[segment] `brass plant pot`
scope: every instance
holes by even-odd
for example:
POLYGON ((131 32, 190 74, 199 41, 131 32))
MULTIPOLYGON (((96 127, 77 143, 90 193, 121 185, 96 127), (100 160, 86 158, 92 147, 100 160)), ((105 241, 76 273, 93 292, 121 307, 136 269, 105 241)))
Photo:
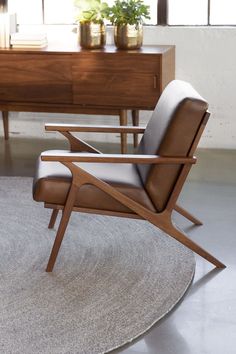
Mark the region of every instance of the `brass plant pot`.
POLYGON ((98 49, 104 47, 104 46, 106 42, 106 37, 105 26, 104 24, 86 23, 80 23, 79 30, 79 41, 82 48, 89 49, 98 49))
POLYGON ((138 49, 142 46, 143 40, 143 28, 141 24, 134 25, 130 25, 128 24, 126 25, 116 25, 114 28, 114 40, 115 44, 118 49, 138 49))
POLYGON ((0 0, 0 13, 6 13, 8 10, 8 0, 0 0))

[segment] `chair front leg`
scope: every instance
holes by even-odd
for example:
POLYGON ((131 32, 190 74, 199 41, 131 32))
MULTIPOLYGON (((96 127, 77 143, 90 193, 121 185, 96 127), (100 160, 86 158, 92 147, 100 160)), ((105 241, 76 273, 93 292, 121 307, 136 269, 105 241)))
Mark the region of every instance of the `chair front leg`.
POLYGON ((80 185, 87 183, 94 185, 133 211, 144 219, 148 221, 193 251, 214 265, 218 268, 225 268, 226 266, 212 255, 190 239, 183 233, 176 228, 172 223, 171 218, 171 214, 175 205, 176 201, 176 194, 169 204, 169 209, 166 208, 162 213, 157 214, 147 209, 132 199, 128 197, 110 185, 87 172, 80 167, 69 162, 62 163, 69 168, 74 176, 79 175, 80 181, 80 185), (172 207, 171 204, 175 204, 172 207))
POLYGON ((78 187, 79 186, 72 183, 66 202, 65 206, 63 210, 61 220, 59 226, 51 253, 46 270, 48 272, 52 272, 59 250, 69 221, 73 208, 76 197, 78 187))

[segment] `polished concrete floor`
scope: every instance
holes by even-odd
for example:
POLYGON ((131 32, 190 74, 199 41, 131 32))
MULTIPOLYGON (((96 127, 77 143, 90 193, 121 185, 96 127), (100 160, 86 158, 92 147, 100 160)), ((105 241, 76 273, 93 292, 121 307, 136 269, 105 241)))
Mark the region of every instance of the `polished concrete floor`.
MULTIPOLYGON (((193 283, 182 302, 166 317, 145 334, 128 346, 119 349, 114 353, 133 354, 236 354, 236 348, 236 201, 236 151, 212 150, 198 150, 199 163, 193 169, 182 193, 180 203, 204 222, 204 226, 194 227, 189 222, 178 215, 174 215, 175 220, 192 239, 200 244, 226 264, 227 268, 223 270, 214 269, 209 263, 197 256, 196 271, 193 283)), ((0 175, 19 176, 33 176, 35 161, 40 151, 53 148, 60 148, 65 146, 63 142, 52 139, 35 139, 20 137, 13 137, 7 142, 0 138, 0 175)), ((110 146, 103 145, 104 151, 116 151, 118 146, 110 146)), ((97 147, 101 148, 97 142, 97 147)))

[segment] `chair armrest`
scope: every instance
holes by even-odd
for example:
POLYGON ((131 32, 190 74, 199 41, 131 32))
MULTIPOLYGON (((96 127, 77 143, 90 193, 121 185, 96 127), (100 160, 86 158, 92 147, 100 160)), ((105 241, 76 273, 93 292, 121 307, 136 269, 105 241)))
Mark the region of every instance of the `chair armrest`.
POLYGON ((127 155, 121 154, 102 154, 84 153, 80 154, 76 153, 62 153, 61 152, 59 156, 55 151, 55 154, 51 152, 45 152, 41 154, 41 160, 44 161, 70 162, 72 163, 75 162, 100 163, 126 163, 149 164, 165 164, 169 165, 176 164, 196 164, 196 157, 164 157, 157 155, 141 155, 125 154, 127 155))
POLYGON ((126 126, 120 126, 98 125, 91 125, 63 124, 51 124, 47 123, 46 125, 45 123, 45 130, 48 131, 69 132, 86 132, 107 133, 130 133, 143 134, 145 130, 145 127, 141 127, 137 126, 138 127, 126 126))

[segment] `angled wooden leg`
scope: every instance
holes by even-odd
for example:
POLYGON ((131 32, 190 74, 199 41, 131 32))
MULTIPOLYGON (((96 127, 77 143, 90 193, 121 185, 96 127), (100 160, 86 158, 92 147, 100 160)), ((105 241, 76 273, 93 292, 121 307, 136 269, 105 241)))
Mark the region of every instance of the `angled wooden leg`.
POLYGON ((203 225, 203 224, 200 220, 196 218, 191 214, 188 212, 183 208, 176 204, 174 208, 177 212, 189 220, 196 225, 203 225))
POLYGON ((57 209, 53 209, 49 223, 48 228, 50 229, 54 228, 55 224, 58 214, 59 210, 57 209))
MULTIPOLYGON (((169 235, 174 238, 199 255, 214 265, 218 268, 225 268, 226 266, 200 246, 186 236, 186 235, 176 228, 175 228, 173 224, 169 224, 166 228, 166 229, 167 230, 161 229, 169 235)), ((157 227, 159 227, 158 224, 157 227)))
MULTIPOLYGON (((133 126, 138 126, 139 124, 139 111, 137 110, 132 110, 132 120, 133 126)), ((138 145, 138 134, 133 134, 133 145, 135 149, 138 145)))
MULTIPOLYGON (((127 153, 127 134, 125 133, 121 133, 121 153, 123 154, 127 153)), ((127 110, 121 110, 120 113, 120 125, 122 126, 126 126, 127 124, 127 110)))
POLYGON ((49 260, 47 265, 46 272, 51 272, 53 269, 62 241, 68 224, 71 213, 71 211, 63 211, 62 216, 58 230, 56 236, 52 250, 50 256, 49 260))
POLYGON ((73 184, 72 185, 70 189, 65 206, 63 210, 61 220, 59 226, 54 243, 48 263, 46 270, 47 272, 51 272, 53 269, 63 238, 68 224, 73 207, 76 196, 76 191, 77 193, 78 186, 77 186, 73 184))
POLYGON ((8 111, 2 111, 3 126, 4 130, 4 136, 5 140, 8 140, 9 138, 9 121, 8 117, 9 117, 8 111))
MULTIPOLYGON (((158 214, 151 211, 125 195, 112 186, 101 180, 92 175, 84 170, 80 167, 69 163, 63 163, 73 172, 74 169, 74 174, 76 177, 76 171, 80 177, 80 181, 81 185, 87 183, 94 185, 121 203, 126 206, 137 214, 144 219, 148 221, 190 249, 214 265, 218 268, 225 268, 226 266, 212 255, 205 250, 200 246, 190 239, 182 232, 177 229, 171 222, 171 216, 173 207, 171 207, 158 214), (73 170, 71 166, 71 165, 73 165, 73 170)), ((173 203, 176 202, 176 194, 173 197, 173 203)))

